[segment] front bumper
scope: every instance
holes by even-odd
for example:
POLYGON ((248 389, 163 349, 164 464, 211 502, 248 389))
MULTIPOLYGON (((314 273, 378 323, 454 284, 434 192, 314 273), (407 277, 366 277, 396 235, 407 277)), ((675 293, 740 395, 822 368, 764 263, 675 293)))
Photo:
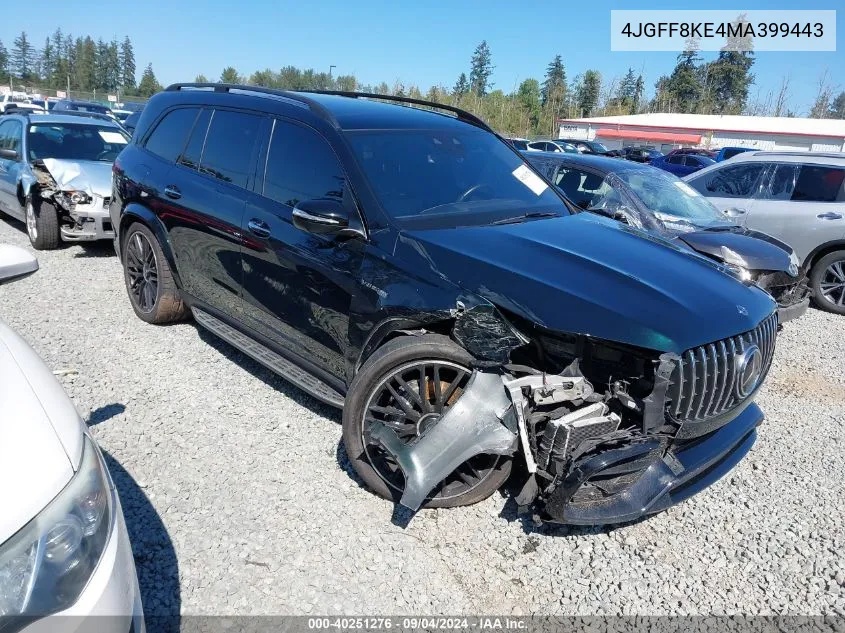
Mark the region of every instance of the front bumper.
POLYGON ((788 321, 796 319, 803 315, 808 309, 810 302, 809 296, 801 301, 792 305, 778 307, 778 321, 780 325, 788 321))
POLYGON ((72 226, 61 225, 61 238, 66 241, 88 241, 113 239, 115 235, 109 212, 108 205, 104 206, 103 200, 95 197, 95 203, 88 205, 78 205, 69 214, 74 223, 72 226))
POLYGON ((747 453, 756 440, 756 427, 765 419, 758 405, 751 403, 733 420, 707 436, 676 446, 670 444, 667 452, 657 439, 606 451, 588 459, 573 470, 548 498, 545 509, 551 521, 569 524, 598 525, 628 522, 662 511, 690 497, 714 483, 732 469, 747 453), (613 492, 599 499, 579 497, 578 492, 586 486, 592 489, 597 485, 613 492))
POLYGON ((119 500, 115 494, 115 524, 102 557, 82 594, 73 606, 57 614, 36 620, 23 629, 23 633, 126 633, 130 631, 137 633, 145 633, 145 628, 141 600, 132 551, 119 500))

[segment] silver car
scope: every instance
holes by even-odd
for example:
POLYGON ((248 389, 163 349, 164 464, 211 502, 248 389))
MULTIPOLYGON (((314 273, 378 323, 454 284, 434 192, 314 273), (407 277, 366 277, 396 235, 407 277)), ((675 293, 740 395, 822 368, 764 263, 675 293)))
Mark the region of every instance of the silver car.
POLYGON ((685 180, 727 215, 743 226, 769 234, 792 246, 809 277, 815 303, 819 308, 845 315, 845 153, 773 152, 746 152, 690 175, 685 180))
POLYGON ((73 115, 33 114, 18 113, 0 116, 0 211, 24 222, 32 245, 39 250, 56 248, 61 241, 111 240, 114 236, 108 209, 111 192, 111 171, 114 160, 129 141, 129 136, 119 124, 112 121, 73 115))

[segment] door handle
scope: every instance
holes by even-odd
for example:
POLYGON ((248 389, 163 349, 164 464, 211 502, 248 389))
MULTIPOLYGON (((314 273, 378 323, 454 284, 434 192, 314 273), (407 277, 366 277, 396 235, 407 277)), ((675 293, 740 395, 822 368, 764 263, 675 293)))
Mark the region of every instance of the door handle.
POLYGON ((843 218, 842 214, 834 212, 826 212, 818 215, 817 214, 817 218, 821 219, 834 220, 838 220, 843 218))
POLYGON ((174 185, 169 185, 164 188, 164 193, 167 197, 175 200, 181 198, 182 195, 179 189, 174 185))
POLYGON ((250 219, 247 225, 248 229, 255 235, 262 238, 266 238, 270 236, 271 231, 269 226, 264 222, 258 219, 250 219))
POLYGON ((724 211, 724 214, 729 217, 735 217, 746 214, 746 210, 742 208, 731 208, 724 211))

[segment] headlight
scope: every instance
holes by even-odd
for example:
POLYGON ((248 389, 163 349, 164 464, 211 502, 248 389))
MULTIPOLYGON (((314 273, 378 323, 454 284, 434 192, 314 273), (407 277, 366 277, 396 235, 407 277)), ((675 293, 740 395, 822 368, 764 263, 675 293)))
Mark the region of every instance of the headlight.
POLYGON ((87 193, 79 191, 69 191, 71 192, 66 192, 70 199, 74 204, 90 204, 91 198, 87 193))
POLYGON ((113 500, 104 465, 91 439, 85 436, 81 466, 66 487, 40 514, 0 547, 0 616, 43 616, 66 609, 76 601, 87 584, 101 557, 108 539, 112 522, 113 500))
POLYGON ((790 253, 789 259, 790 263, 788 271, 793 277, 797 277, 799 273, 800 267, 800 262, 797 255, 793 249, 790 253))

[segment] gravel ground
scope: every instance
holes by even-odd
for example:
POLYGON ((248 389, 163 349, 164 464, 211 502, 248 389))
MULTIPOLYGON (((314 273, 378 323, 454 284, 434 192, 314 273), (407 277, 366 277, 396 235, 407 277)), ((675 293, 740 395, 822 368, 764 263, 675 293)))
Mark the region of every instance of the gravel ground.
MULTIPOLYGON (((497 495, 473 507, 420 512, 404 530, 391 522, 394 507, 358 486, 340 446, 339 413, 317 402, 190 323, 164 327, 146 325, 135 317, 126 298, 120 266, 109 244, 38 253, 41 270, 33 276, 0 289, 0 317, 21 333, 57 373, 106 454, 122 499, 137 564, 146 614, 440 614, 845 614, 845 504, 842 497, 845 472, 845 319, 813 310, 781 332, 774 368, 758 399, 768 418, 750 455, 726 478, 688 502, 643 522, 611 530, 544 527, 534 531, 515 518, 504 497, 497 495)), ((21 223, 0 220, 0 242, 30 247, 21 223)))

